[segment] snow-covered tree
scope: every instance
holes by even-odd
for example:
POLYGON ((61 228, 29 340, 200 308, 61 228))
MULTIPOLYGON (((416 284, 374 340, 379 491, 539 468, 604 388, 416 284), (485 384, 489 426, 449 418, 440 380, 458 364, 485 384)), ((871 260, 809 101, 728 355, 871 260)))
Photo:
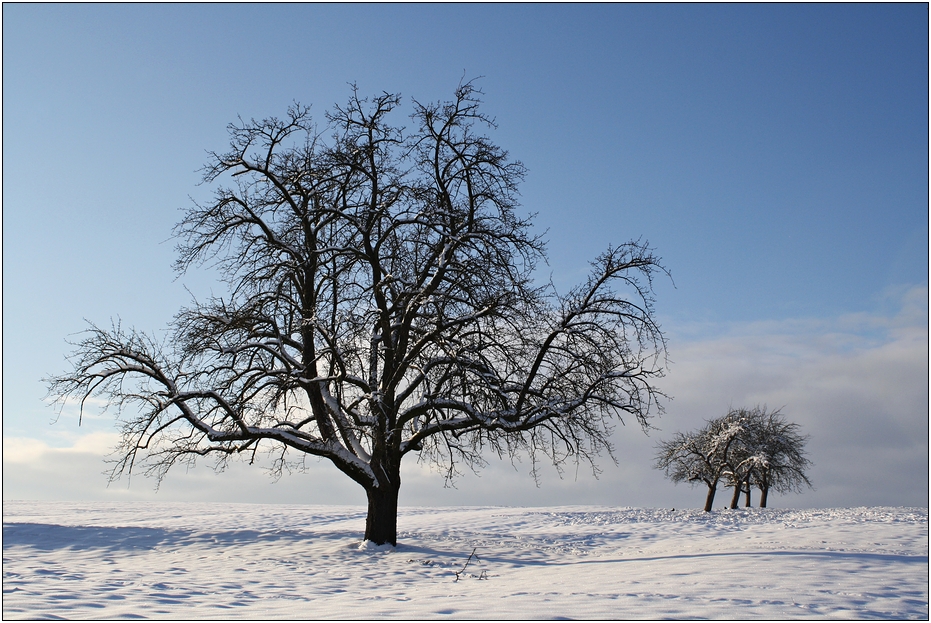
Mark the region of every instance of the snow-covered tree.
POLYGON ((746 409, 732 409, 721 419, 730 425, 736 431, 734 441, 729 447, 727 453, 722 456, 724 478, 727 484, 733 488, 733 493, 730 508, 736 508, 739 502, 740 492, 746 492, 747 506, 750 506, 750 482, 755 469, 765 462, 766 458, 763 448, 765 444, 761 430, 757 425, 757 421, 752 412, 746 409))
POLYGON ((718 484, 726 476, 728 467, 727 458, 742 429, 739 424, 725 417, 708 421, 703 428, 695 432, 685 433, 677 432, 672 440, 660 442, 657 447, 655 467, 662 470, 674 483, 687 482, 691 484, 704 483, 708 488, 704 510, 711 512, 718 484))
POLYGON ((718 484, 723 483, 734 488, 730 508, 737 508, 741 492, 745 493, 747 507, 751 505, 751 489, 755 486, 761 490, 761 507, 766 507, 769 489, 781 492, 799 491, 803 485, 812 486, 804 471, 812 464, 805 456, 804 447, 807 437, 800 434, 798 424, 788 422, 779 410, 770 412, 758 406, 752 409, 732 409, 722 417, 707 421, 702 429, 689 433, 676 433, 672 439, 658 443, 654 467, 663 470, 668 478, 674 482, 704 483, 708 488, 704 510, 711 511, 718 484))
POLYGON ((797 423, 789 422, 779 409, 767 412, 766 408, 757 407, 748 412, 752 423, 751 430, 755 436, 754 445, 760 458, 754 464, 746 484, 748 507, 750 486, 756 486, 761 492, 760 507, 766 508, 770 489, 780 493, 799 492, 805 487, 811 488, 811 483, 805 472, 813 463, 806 457, 805 445, 809 437, 800 433, 801 428, 797 423))
POLYGON ((229 293, 194 303, 177 314, 165 341, 116 325, 108 330, 91 325, 71 356, 74 371, 49 380, 50 393, 59 403, 98 396, 120 409, 122 440, 112 478, 137 468, 161 478, 171 466, 211 454, 221 467, 231 456, 269 451, 279 472, 304 455, 324 457, 365 489, 369 501, 365 538, 379 544, 395 541, 401 459, 411 453, 438 466, 451 479, 463 465, 478 468, 486 452, 501 455, 528 452, 534 466, 542 455, 558 466, 567 460, 591 462, 602 451, 609 453, 612 422, 626 413, 645 427, 662 394, 654 384, 665 368, 665 340, 652 314, 652 277, 663 269, 647 244, 632 242, 608 249, 593 262, 591 277, 565 295, 532 283, 533 270, 545 257, 543 242, 518 213, 517 190, 526 170, 481 132, 495 124, 479 110, 479 92, 469 83, 460 86, 451 102, 414 105, 410 132, 387 120, 401 99, 392 93, 362 100, 355 90, 347 105, 328 112, 323 129, 313 124, 307 108, 295 104, 285 117, 230 125, 231 149, 211 156, 203 180, 217 187, 213 200, 192 206, 177 227, 179 272, 207 262, 224 277, 229 293))

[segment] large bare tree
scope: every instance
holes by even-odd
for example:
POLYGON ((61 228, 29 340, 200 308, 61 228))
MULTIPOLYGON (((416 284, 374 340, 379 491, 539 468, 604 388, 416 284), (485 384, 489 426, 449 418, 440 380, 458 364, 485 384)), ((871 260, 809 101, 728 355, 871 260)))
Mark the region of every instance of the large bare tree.
POLYGON ((589 279, 565 295, 532 283, 532 273, 545 256, 543 243, 517 211, 517 190, 526 170, 482 133, 495 124, 479 110, 479 93, 471 83, 460 85, 449 103, 414 104, 410 132, 387 121, 401 99, 389 93, 363 100, 354 89, 347 106, 333 108, 320 129, 303 106, 294 105, 285 117, 232 124, 230 151, 211 155, 203 179, 217 188, 212 201, 192 206, 177 227, 179 272, 206 263, 219 270, 229 288, 225 297, 196 302, 176 315, 166 341, 119 327, 90 327, 72 354, 73 371, 49 381, 50 393, 61 404, 95 395, 120 408, 121 440, 112 478, 138 467, 161 478, 172 465, 207 455, 252 457, 261 448, 272 451, 278 469, 288 465, 294 454, 324 457, 367 491, 366 540, 395 544, 401 459, 412 451, 453 477, 461 465, 478 468, 486 451, 502 455, 527 452, 533 459, 589 461, 610 448, 612 421, 627 414, 645 428, 662 395, 654 384, 665 368, 665 342, 652 310, 652 277, 664 270, 645 243, 633 242, 610 248, 594 261, 589 279))

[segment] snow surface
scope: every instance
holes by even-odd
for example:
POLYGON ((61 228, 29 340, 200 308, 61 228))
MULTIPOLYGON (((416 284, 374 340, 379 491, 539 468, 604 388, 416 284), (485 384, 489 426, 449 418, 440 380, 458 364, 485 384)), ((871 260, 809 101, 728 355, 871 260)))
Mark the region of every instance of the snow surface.
POLYGON ((3 502, 3 615, 4 619, 63 618, 301 619, 440 618, 471 619, 522 618, 645 619, 706 617, 724 619, 873 618, 928 619, 928 508, 756 509, 702 511, 590 507, 512 508, 502 507, 402 508, 399 517, 399 547, 378 547, 360 542, 365 510, 355 507, 174 503, 115 503, 3 502))

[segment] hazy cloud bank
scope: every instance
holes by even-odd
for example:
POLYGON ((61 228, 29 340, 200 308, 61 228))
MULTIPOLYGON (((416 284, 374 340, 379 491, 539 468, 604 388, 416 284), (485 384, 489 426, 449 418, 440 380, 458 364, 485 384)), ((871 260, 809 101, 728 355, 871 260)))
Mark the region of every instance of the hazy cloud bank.
MULTIPOLYGON (((814 464, 811 476, 817 490, 770 500, 773 506, 789 506, 928 505, 928 288, 924 285, 900 292, 889 314, 853 314, 830 320, 791 320, 716 327, 670 327, 671 367, 661 386, 674 398, 647 438, 632 421, 615 432, 617 467, 605 456, 600 479, 593 479, 588 466, 568 466, 561 480, 553 469, 544 469, 540 488, 534 486, 526 459, 513 465, 493 457, 478 476, 468 473, 456 481, 456 488, 444 488, 442 476, 408 458, 402 476, 401 504, 531 505, 598 504, 629 506, 697 506, 703 499, 703 492, 668 483, 651 466, 655 442, 679 430, 689 430, 735 406, 767 405, 781 408, 810 435, 809 452, 814 464)), ((178 469, 169 475, 156 495, 153 481, 136 476, 128 489, 124 479, 107 488, 103 458, 116 441, 116 433, 98 430, 76 438, 68 447, 55 447, 38 439, 4 438, 4 499, 145 499, 309 503, 365 503, 363 490, 325 463, 309 458, 306 473, 297 473, 273 483, 262 470, 237 463, 218 476, 205 465, 189 471, 178 469)))
POLYGON ((809 450, 815 465, 811 473, 817 489, 792 501, 800 505, 928 504, 928 288, 922 285, 900 293, 896 312, 888 315, 851 314, 829 321, 797 321, 758 323, 736 326, 712 339, 674 343, 668 389, 675 398, 660 426, 666 432, 697 427, 703 419, 724 413, 729 406, 767 405, 772 408, 785 407, 785 413, 811 435, 809 450))

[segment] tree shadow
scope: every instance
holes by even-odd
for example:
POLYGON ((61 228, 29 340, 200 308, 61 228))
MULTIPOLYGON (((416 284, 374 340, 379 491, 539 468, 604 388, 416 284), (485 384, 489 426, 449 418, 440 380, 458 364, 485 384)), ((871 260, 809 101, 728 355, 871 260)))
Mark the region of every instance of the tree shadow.
POLYGON ((563 565, 605 563, 646 562, 668 560, 697 559, 717 557, 751 556, 762 557, 776 556, 828 558, 838 560, 844 559, 886 563, 891 562, 909 564, 929 564, 929 556, 911 555, 887 554, 864 552, 806 551, 787 551, 783 550, 771 551, 762 550, 760 551, 730 552, 715 552, 632 558, 615 558, 581 559, 575 562, 559 562, 551 564, 563 565))
POLYGON ((10 546, 26 546, 41 550, 50 551, 62 549, 142 550, 156 547, 162 544, 179 540, 190 536, 189 532, 178 530, 168 530, 160 528, 130 527, 65 526, 54 524, 26 523, 3 523, 3 548, 10 546))
MULTIPOLYGON (((576 565, 648 562, 726 557, 750 556, 763 558, 770 557, 808 557, 832 559, 836 561, 845 560, 879 563, 920 564, 928 566, 929 556, 874 553, 869 552, 797 551, 774 550, 696 553, 658 556, 609 558, 582 557, 569 561, 526 558, 496 555, 490 551, 483 554, 481 546, 478 551, 484 561, 491 563, 500 563, 518 566, 572 566, 576 565)), ((467 557, 469 549, 457 550, 444 550, 418 545, 399 543, 396 551, 413 554, 418 554, 434 558, 463 559, 467 557)))
POLYGON ((318 532, 311 533, 294 530, 275 530, 271 531, 241 530, 207 532, 177 529, 119 526, 72 526, 36 523, 3 523, 3 548, 11 546, 25 546, 47 551, 67 549, 76 550, 130 551, 152 549, 158 547, 174 547, 204 543, 220 545, 232 545, 285 540, 302 541, 345 535, 322 535, 318 532))

